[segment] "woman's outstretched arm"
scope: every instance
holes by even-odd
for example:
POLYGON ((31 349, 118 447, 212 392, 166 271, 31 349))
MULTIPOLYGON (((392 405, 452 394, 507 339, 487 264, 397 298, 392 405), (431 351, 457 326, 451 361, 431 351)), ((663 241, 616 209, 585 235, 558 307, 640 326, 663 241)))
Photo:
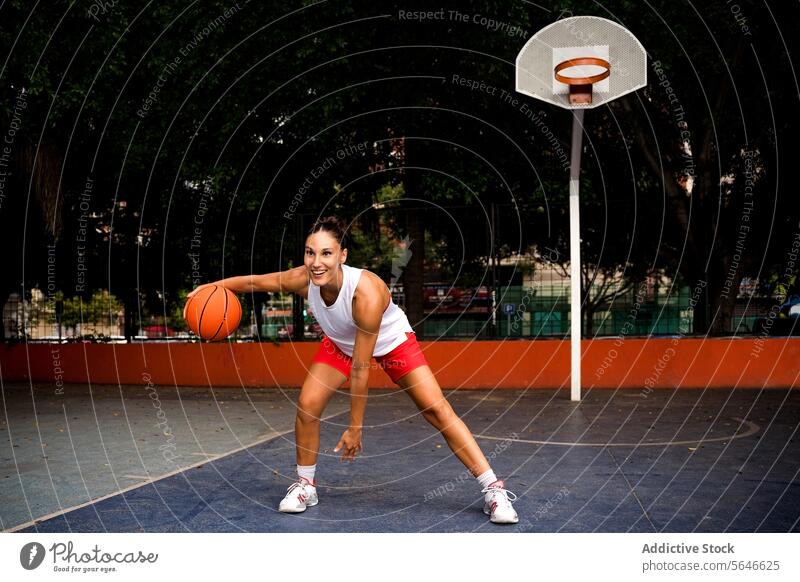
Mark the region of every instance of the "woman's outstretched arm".
POLYGON ((227 278, 199 286, 190 293, 189 298, 200 289, 209 285, 218 285, 237 293, 270 292, 274 293, 285 292, 292 292, 307 296, 308 278, 307 268, 302 266, 285 271, 258 275, 254 274, 227 278))

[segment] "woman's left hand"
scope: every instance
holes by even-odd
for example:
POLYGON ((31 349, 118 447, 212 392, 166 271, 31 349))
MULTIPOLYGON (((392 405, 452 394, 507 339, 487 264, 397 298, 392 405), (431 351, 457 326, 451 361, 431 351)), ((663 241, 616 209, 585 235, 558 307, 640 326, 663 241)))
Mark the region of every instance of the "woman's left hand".
POLYGON ((339 442, 333 452, 337 452, 343 448, 343 453, 340 460, 343 461, 350 461, 354 460, 357 453, 362 450, 361 437, 362 432, 361 428, 351 426, 344 432, 339 442))

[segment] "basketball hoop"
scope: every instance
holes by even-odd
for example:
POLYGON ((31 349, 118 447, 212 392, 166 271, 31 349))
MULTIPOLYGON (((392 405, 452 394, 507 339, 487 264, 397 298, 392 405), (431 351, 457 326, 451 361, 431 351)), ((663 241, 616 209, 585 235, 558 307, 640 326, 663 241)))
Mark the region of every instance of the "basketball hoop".
POLYGON ((534 34, 521 49, 516 58, 516 89, 521 93, 566 109, 576 110, 597 108, 647 85, 647 55, 645 49, 631 32, 615 22, 595 16, 571 16, 549 24, 534 34), (588 91, 589 95, 579 96, 588 91))
POLYGON ((582 357, 581 330, 582 312, 579 192, 584 110, 597 108, 647 85, 647 55, 645 49, 631 32, 615 22, 595 16, 571 16, 549 24, 534 34, 516 56, 516 90, 525 95, 572 111, 573 117, 569 187, 570 243, 570 368, 571 400, 578 401, 581 395, 581 365, 582 357), (564 75, 563 70, 574 68, 570 76, 564 75))
POLYGON ((569 99, 570 103, 584 103, 588 104, 592 103, 592 85, 601 81, 609 77, 611 70, 609 62, 599 57, 580 57, 566 60, 558 64, 554 69, 555 79, 560 82, 569 85, 569 99), (604 68, 605 70, 597 74, 579 77, 573 77, 562 75, 561 71, 575 67, 585 66, 586 65, 604 68))

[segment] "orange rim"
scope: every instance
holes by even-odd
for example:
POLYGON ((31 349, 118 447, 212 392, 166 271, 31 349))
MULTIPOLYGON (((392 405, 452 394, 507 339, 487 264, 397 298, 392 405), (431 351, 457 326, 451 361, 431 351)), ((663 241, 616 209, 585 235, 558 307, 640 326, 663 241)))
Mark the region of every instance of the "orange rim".
POLYGON ((608 78, 610 74, 610 63, 603 59, 596 57, 583 57, 566 60, 560 63, 555 67, 554 71, 556 80, 563 83, 571 85, 590 85, 608 78), (561 70, 581 65, 594 65, 604 67, 606 70, 599 74, 587 77, 567 77, 559 74, 561 70))

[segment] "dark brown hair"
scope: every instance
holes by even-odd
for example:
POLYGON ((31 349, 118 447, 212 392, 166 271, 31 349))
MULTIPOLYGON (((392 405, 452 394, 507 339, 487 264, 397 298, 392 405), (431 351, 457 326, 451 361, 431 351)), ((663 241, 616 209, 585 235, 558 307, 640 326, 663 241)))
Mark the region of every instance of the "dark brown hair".
POLYGON ((307 237, 317 232, 322 231, 327 232, 336 239, 342 249, 347 248, 347 226, 343 220, 336 216, 331 215, 317 219, 309 231, 307 237))

